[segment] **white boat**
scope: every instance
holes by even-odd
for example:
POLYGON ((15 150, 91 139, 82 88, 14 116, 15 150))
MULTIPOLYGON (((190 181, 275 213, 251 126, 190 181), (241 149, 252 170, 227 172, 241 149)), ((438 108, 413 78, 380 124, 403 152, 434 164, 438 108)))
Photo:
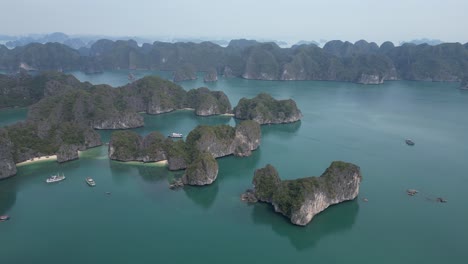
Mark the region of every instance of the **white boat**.
POLYGON ((94 187, 96 184, 94 180, 92 178, 88 177, 86 178, 86 182, 89 186, 94 187))
POLYGON ((179 133, 172 133, 167 137, 174 138, 182 138, 183 136, 183 134, 179 133))
POLYGON ((46 179, 47 184, 48 183, 52 183, 61 181, 65 179, 65 178, 64 174, 61 175, 59 174, 55 175, 53 175, 50 177, 46 179))

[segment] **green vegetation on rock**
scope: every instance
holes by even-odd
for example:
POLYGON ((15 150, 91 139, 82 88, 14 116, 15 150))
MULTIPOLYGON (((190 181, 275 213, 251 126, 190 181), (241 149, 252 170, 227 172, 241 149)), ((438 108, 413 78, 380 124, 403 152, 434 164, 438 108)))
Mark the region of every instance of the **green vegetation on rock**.
POLYGON ((242 98, 234 109, 235 117, 239 119, 254 120, 261 124, 288 123, 298 121, 302 116, 302 115, 295 102, 291 99, 285 100, 276 100, 268 94, 264 93, 261 93, 252 99, 242 98))
POLYGON ((280 179, 277 171, 271 164, 267 164, 265 168, 257 169, 255 172, 254 177, 252 182, 255 187, 256 195, 259 200, 268 202, 272 200, 273 195, 277 190, 280 183, 281 183, 281 179, 280 179))
POLYGON ((321 203, 336 203, 343 200, 353 199, 358 192, 361 179, 360 171, 359 167, 353 164, 340 161, 334 161, 320 177, 309 177, 292 180, 281 180, 274 166, 268 165, 264 168, 256 170, 253 180, 255 188, 255 196, 261 201, 271 203, 275 206, 276 210, 288 217, 302 219, 302 217, 298 218, 297 214, 302 214, 300 210, 306 203, 306 201, 315 202, 316 195, 322 196, 324 201, 318 201, 321 203))
POLYGON ((211 153, 206 152, 202 152, 189 164, 186 170, 182 180, 183 180, 184 184, 197 185, 203 185, 210 184, 216 180, 218 172, 218 164, 216 160, 211 153))
POLYGON ((113 148, 113 152, 112 152, 111 156, 118 157, 118 160, 133 160, 141 155, 141 151, 140 148, 142 140, 141 136, 136 133, 132 131, 117 131, 112 133, 109 146, 110 149, 113 148))

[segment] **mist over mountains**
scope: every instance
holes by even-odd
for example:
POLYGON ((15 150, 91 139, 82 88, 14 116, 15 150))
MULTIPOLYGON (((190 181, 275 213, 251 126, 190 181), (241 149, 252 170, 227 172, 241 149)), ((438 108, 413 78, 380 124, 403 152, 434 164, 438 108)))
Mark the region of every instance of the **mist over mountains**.
POLYGON ((405 43, 397 47, 391 42, 385 42, 380 45, 362 40, 353 43, 345 41, 335 40, 324 43, 322 49, 319 42, 302 41, 289 48, 280 47, 277 43, 242 39, 232 40, 226 45, 206 41, 198 43, 192 42, 166 42, 156 41, 151 44, 140 41, 145 39, 117 40, 106 39, 92 40, 71 38, 62 33, 55 33, 37 38, 45 44, 35 42, 21 45, 29 40, 15 39, 17 46, 12 49, 0 45, 0 69, 6 71, 16 71, 21 68, 28 70, 55 70, 64 71, 79 70, 91 74, 107 70, 126 69, 132 70, 143 69, 174 71, 189 69, 194 72, 184 74, 193 78, 195 72, 206 72, 211 71, 227 77, 241 77, 247 79, 272 80, 330 80, 345 81, 369 84, 378 84, 388 80, 462 81, 468 69, 468 44, 452 43, 444 43, 436 45, 405 43))

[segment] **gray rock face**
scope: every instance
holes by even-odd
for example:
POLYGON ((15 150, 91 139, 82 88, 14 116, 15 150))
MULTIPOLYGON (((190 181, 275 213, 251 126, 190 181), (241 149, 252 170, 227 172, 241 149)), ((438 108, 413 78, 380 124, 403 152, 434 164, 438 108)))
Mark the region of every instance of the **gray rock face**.
POLYGON ((97 132, 90 128, 84 131, 85 143, 85 145, 83 146, 79 146, 79 150, 81 150, 81 151, 86 149, 95 147, 103 145, 102 144, 101 138, 100 136, 97 132))
POLYGON ((173 111, 177 109, 176 108, 168 106, 164 106, 158 101, 160 100, 152 100, 152 101, 148 103, 146 111, 148 114, 152 114, 156 115, 157 114, 168 113, 173 111))
POLYGON ((127 112, 120 115, 113 116, 108 118, 104 120, 99 120, 93 121, 93 128, 98 129, 124 129, 135 128, 144 126, 144 121, 142 116, 136 113, 128 112, 127 112))
POLYGON ((169 156, 168 159, 168 166, 169 170, 173 171, 186 169, 187 167, 187 163, 184 158, 185 157, 177 156, 169 156))
POLYGON ((212 183, 216 180, 218 172, 218 164, 214 157, 209 153, 200 153, 199 157, 188 166, 186 171, 182 179, 182 183, 190 185, 207 185, 212 183))
POLYGON ((5 130, 0 128, 0 180, 6 178, 10 177, 15 175, 17 171, 15 163, 13 157, 11 153, 12 143, 9 139, 5 130))
POLYGON ((468 77, 464 77, 466 78, 463 78, 460 86, 460 89, 467 90, 468 90, 468 77))
POLYGON ((261 124, 271 124, 290 123, 298 121, 302 118, 302 113, 298 108, 294 100, 290 99, 286 100, 275 100, 270 94, 262 93, 251 99, 242 98, 234 109, 235 118, 246 120, 253 120, 261 124))
POLYGON ((184 81, 193 80, 197 79, 196 70, 194 66, 190 64, 185 64, 177 68, 177 69, 174 73, 174 79, 173 77, 174 82, 179 82, 184 81))
POLYGON ((354 199, 358 196, 361 179, 360 168, 354 164, 338 161, 334 161, 330 166, 320 177, 312 177, 290 180, 279 181, 278 175, 270 175, 269 171, 277 171, 261 169, 260 173, 256 172, 254 180, 256 196, 258 200, 270 203, 274 206, 275 211, 280 213, 289 218, 293 224, 304 226, 308 224, 313 218, 317 214, 321 212, 330 206, 335 204, 354 199))
POLYGON ((112 134, 109 144, 108 153, 110 159, 121 161, 130 161, 153 162, 161 161, 166 159, 166 153, 165 149, 164 136, 158 132, 153 132, 143 138, 133 131, 117 131, 112 134))
POLYGON ((369 74, 361 74, 360 79, 359 77, 358 83, 363 84, 383 84, 384 80, 384 79, 382 76, 369 74))
POLYGON ((190 107, 195 109, 196 115, 202 116, 206 116, 224 114, 232 112, 231 104, 227 96, 221 91, 211 91, 205 87, 190 90, 187 95, 186 105, 190 107))
POLYGON ((158 132, 152 132, 142 139, 142 161, 145 162, 153 162, 165 160, 167 159, 166 151, 164 149, 164 136, 158 132))
POLYGON ((228 66, 225 66, 223 73, 223 76, 226 78, 231 78, 235 76, 232 69, 228 66))
POLYGON ((187 140, 190 144, 194 144, 200 152, 207 152, 213 155, 214 158, 224 157, 233 154, 237 156, 249 156, 253 150, 257 149, 260 143, 261 135, 260 125, 254 121, 243 121, 234 128, 226 125, 209 127, 205 126, 199 126, 188 134, 187 140))
POLYGON ((216 69, 212 68, 211 68, 205 73, 204 78, 204 82, 216 82, 218 80, 217 73, 216 69))
POLYGON ((78 153, 79 147, 75 145, 61 145, 57 153, 57 160, 59 163, 63 163, 64 162, 78 159, 79 157, 78 153))
POLYGON ((234 147, 234 155, 242 157, 249 156, 251 155, 253 150, 255 150, 259 147, 261 140, 261 131, 260 126, 257 122, 253 121, 244 121, 236 126, 235 138, 233 143, 234 147))

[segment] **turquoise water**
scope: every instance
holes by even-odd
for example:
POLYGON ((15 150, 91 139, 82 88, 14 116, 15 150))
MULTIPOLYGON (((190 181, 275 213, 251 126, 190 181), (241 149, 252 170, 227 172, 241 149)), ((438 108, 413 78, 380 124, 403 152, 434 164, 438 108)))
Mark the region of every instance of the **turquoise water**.
POLYGON ((25 120, 27 116, 27 108, 10 108, 8 109, 4 109, 0 110, 0 127, 8 126, 21 120, 25 120))
MULTIPOLYGON (((468 242, 468 213, 465 202, 468 198, 465 188, 468 184, 468 142, 466 135, 468 124, 464 116, 468 109, 468 93, 457 89, 455 83, 389 82, 378 87, 334 82, 276 82, 235 79, 221 79, 216 83, 206 85, 210 88, 225 91, 234 106, 242 96, 252 97, 260 92, 268 92, 277 98, 294 98, 304 115, 303 121, 294 124, 263 126, 261 147, 248 158, 226 157, 219 160, 220 171, 215 184, 205 187, 188 187, 179 191, 168 190, 168 181, 182 172, 170 172, 162 167, 119 163, 108 160, 106 146, 84 152, 80 160, 65 163, 45 162, 19 167, 17 176, 0 182, 0 214, 10 214, 11 220, 0 224, 2 263, 242 263, 296 263, 300 262, 321 263, 462 263, 466 257, 465 248, 468 242), (254 170, 270 163, 277 168, 282 178, 287 179, 321 174, 333 160, 344 160, 360 165, 364 178, 358 200, 331 207, 320 214, 306 227, 293 226, 283 217, 273 212, 270 206, 264 204, 246 205, 238 197, 251 183, 254 170), (57 171, 66 173, 67 179, 55 185, 46 185, 44 179, 57 171), (88 176, 95 178, 98 186, 89 189, 83 180, 88 176), (409 188, 419 189, 420 193, 412 198, 404 192, 409 188), (413 147, 405 146, 404 138, 412 138, 417 144, 413 147), (435 198, 441 196, 448 200, 447 204, 434 203, 435 198)), ((165 133, 176 131, 186 134, 198 124, 236 124, 230 117, 197 117, 189 110, 156 116, 144 115, 146 126, 135 130, 144 135, 155 129, 165 133)), ((106 73, 99 76, 81 75, 79 79, 121 85, 127 81, 127 71, 106 73)), ((205 85, 201 80, 180 83, 186 89, 205 85)), ((104 140, 108 139, 109 131, 101 131, 104 140)), ((1 123, 5 114, 0 111, 1 123)))

